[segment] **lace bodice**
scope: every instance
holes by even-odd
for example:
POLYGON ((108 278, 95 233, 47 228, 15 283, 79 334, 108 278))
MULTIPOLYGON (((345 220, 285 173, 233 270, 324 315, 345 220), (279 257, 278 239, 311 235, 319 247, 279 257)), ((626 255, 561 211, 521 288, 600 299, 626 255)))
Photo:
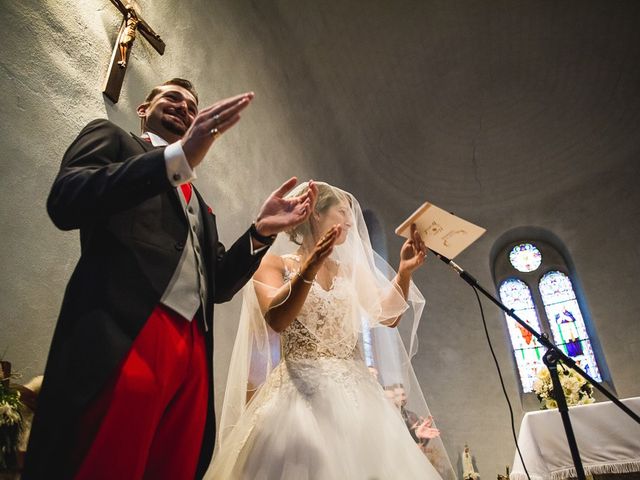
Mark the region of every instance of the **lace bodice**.
MULTIPOLYGON (((337 276, 334 280, 329 290, 325 290, 321 285, 314 281, 310 288, 307 298, 298 316, 281 334, 282 355, 286 359, 341 358, 354 358, 357 350, 357 334, 351 326, 354 313, 353 295, 343 277, 337 276)), ((285 262, 285 281, 289 281, 298 271, 297 256, 288 256, 293 262, 285 262)))

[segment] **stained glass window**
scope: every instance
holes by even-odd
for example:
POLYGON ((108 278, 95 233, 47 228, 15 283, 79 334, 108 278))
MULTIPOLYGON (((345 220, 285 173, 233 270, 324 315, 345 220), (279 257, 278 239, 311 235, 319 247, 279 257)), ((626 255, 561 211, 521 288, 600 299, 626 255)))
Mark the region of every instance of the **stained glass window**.
POLYGON ((541 253, 537 247, 530 243, 523 243, 515 246, 511 251, 509 255, 509 259, 514 268, 521 272, 531 272, 536 270, 540 265, 542 261, 542 257, 541 253))
MULTIPOLYGON (((524 392, 531 392, 537 373, 543 366, 542 357, 546 349, 539 344, 532 334, 510 317, 505 314, 507 324, 522 385, 524 392)), ((539 321, 529 287, 521 280, 514 278, 503 281, 499 288, 499 293, 501 300, 509 309, 513 309, 516 315, 537 331, 541 332, 539 321)))
MULTIPOLYGON (((535 330, 548 335, 551 341, 599 383, 607 379, 602 377, 607 370, 605 360, 597 348, 597 338, 590 338, 587 329, 594 334, 589 321, 589 313, 582 308, 573 286, 574 278, 569 269, 568 261, 559 240, 554 238, 553 232, 540 232, 538 238, 523 238, 503 244, 501 248, 496 250, 492 260, 493 274, 501 301, 535 330)), ((529 333, 510 317, 505 316, 523 392, 529 393, 540 369, 545 368, 542 358, 546 350, 529 333)))
POLYGON ((550 271, 543 276, 539 283, 539 288, 547 316, 550 322, 554 343, 562 348, 565 354, 573 358, 580 367, 597 381, 602 381, 600 371, 597 365, 591 342, 587 333, 584 319, 578 304, 571 280, 567 275, 559 271, 550 271))

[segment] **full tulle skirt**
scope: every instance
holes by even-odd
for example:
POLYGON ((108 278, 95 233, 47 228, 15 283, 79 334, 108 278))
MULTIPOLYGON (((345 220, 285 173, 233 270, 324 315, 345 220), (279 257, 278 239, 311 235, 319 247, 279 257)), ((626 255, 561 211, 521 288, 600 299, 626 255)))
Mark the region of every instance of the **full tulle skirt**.
POLYGON ((385 397, 382 389, 366 368, 361 359, 318 358, 314 359, 288 359, 281 362, 270 374, 265 383, 253 398, 235 426, 221 438, 206 479, 279 480, 390 480, 417 479, 440 480, 440 476, 413 440, 397 408, 385 397))

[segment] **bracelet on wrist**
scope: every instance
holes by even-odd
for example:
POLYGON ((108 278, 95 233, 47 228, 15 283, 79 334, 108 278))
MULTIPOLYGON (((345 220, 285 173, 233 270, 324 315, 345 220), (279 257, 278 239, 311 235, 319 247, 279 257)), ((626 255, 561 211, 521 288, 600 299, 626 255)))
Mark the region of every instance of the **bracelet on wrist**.
POLYGON ((261 243, 265 245, 272 245, 276 238, 276 235, 266 236, 259 233, 256 226, 256 222, 252 222, 250 229, 250 235, 256 240, 261 243))
POLYGON ((309 280, 304 277, 300 271, 299 270, 296 274, 304 283, 309 285, 313 284, 313 281, 315 280, 309 280))

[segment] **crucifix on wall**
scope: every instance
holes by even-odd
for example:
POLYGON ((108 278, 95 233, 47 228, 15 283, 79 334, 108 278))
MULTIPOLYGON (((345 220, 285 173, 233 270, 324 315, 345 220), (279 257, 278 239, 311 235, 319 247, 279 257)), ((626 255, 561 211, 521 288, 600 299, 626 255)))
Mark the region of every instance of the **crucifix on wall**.
POLYGON ((125 4, 120 0, 110 0, 120 11, 123 15, 123 21, 117 38, 114 47, 103 93, 115 104, 118 100, 129 60, 131 49, 136 38, 138 31, 149 42, 156 51, 162 55, 165 49, 165 44, 161 39, 159 35, 153 31, 140 15, 140 10, 134 2, 128 2, 125 4))

